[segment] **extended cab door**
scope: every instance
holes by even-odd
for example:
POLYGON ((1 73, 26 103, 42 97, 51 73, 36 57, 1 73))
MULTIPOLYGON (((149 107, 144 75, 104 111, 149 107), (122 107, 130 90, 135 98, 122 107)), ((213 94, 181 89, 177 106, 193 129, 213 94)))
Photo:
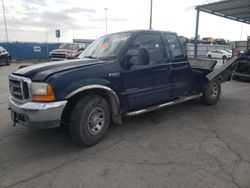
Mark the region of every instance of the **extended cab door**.
POLYGON ((168 58, 165 52, 163 43, 163 39, 160 33, 154 33, 139 33, 130 45, 127 52, 128 55, 132 55, 130 62, 133 64, 129 70, 123 70, 121 73, 121 78, 123 90, 122 95, 126 99, 126 103, 127 110, 131 110, 138 109, 154 104, 159 103, 168 99, 171 98, 172 92, 172 86, 169 77, 169 69, 168 58), (143 47, 149 51, 150 59, 149 64, 141 65, 137 65, 137 53, 138 49, 143 47))
POLYGON ((177 35, 172 33, 165 33, 164 36, 165 39, 167 44, 166 46, 167 50, 171 55, 171 59, 169 65, 170 82, 173 86, 173 93, 175 97, 184 96, 185 96, 189 89, 191 84, 191 68, 189 62, 188 62, 186 54, 179 40, 177 35))

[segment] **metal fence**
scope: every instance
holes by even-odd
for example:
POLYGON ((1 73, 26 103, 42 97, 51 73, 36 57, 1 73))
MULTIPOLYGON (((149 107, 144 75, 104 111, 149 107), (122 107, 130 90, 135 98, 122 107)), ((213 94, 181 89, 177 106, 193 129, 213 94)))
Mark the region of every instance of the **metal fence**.
POLYGON ((246 51, 250 46, 250 40, 248 41, 235 41, 231 43, 233 44, 231 44, 234 50, 234 55, 236 55, 241 51, 246 51))
POLYGON ((19 61, 26 60, 33 60, 40 61, 47 60, 48 58, 49 52, 54 49, 58 48, 60 44, 58 43, 36 43, 18 42, 13 42, 9 43, 0 43, 0 46, 3 46, 11 55, 13 60, 14 59, 19 61))
MULTIPOLYGON (((207 52, 213 50, 226 50, 231 49, 231 46, 229 45, 219 45, 203 44, 198 44, 198 49, 197 53, 198 57, 205 57, 207 52)), ((189 57, 193 57, 194 55, 194 44, 188 43, 187 42, 186 47, 187 54, 189 57)))

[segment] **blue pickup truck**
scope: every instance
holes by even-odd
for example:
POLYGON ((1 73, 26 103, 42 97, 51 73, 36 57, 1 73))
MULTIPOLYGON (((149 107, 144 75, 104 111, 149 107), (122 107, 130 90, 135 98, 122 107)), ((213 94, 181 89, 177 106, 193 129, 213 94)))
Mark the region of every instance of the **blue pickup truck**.
POLYGON ((216 62, 212 61, 204 62, 198 59, 188 60, 185 52, 176 33, 158 31, 131 31, 115 33, 101 37, 88 46, 88 48, 80 54, 77 60, 54 62, 47 63, 21 68, 12 73, 9 77, 10 92, 9 105, 13 122, 32 128, 42 129, 58 127, 62 125, 68 125, 73 139, 77 142, 83 145, 88 146, 94 145, 103 139, 108 130, 110 123, 121 124, 123 116, 133 116, 152 111, 164 107, 194 99, 200 98, 202 103, 209 105, 213 105, 217 103, 220 97, 221 91, 221 83, 230 80, 234 65, 234 59, 230 60, 219 69, 213 70, 216 62))

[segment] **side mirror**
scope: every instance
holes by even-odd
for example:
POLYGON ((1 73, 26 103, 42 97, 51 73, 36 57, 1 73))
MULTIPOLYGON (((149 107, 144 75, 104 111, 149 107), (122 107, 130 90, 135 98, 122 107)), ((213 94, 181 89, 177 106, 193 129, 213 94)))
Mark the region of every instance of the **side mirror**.
POLYGON ((24 68, 30 66, 28 65, 21 65, 17 68, 19 69, 24 68))
POLYGON ((149 64, 150 60, 150 58, 148 50, 145 48, 140 48, 138 49, 138 53, 137 64, 140 65, 145 65, 149 64))

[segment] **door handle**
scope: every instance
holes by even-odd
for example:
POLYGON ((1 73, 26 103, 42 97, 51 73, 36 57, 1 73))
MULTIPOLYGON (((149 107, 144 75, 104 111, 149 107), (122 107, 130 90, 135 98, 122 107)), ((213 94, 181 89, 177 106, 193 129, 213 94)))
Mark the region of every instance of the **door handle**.
POLYGON ((120 76, 120 72, 117 72, 113 73, 109 73, 109 77, 119 77, 120 76))

